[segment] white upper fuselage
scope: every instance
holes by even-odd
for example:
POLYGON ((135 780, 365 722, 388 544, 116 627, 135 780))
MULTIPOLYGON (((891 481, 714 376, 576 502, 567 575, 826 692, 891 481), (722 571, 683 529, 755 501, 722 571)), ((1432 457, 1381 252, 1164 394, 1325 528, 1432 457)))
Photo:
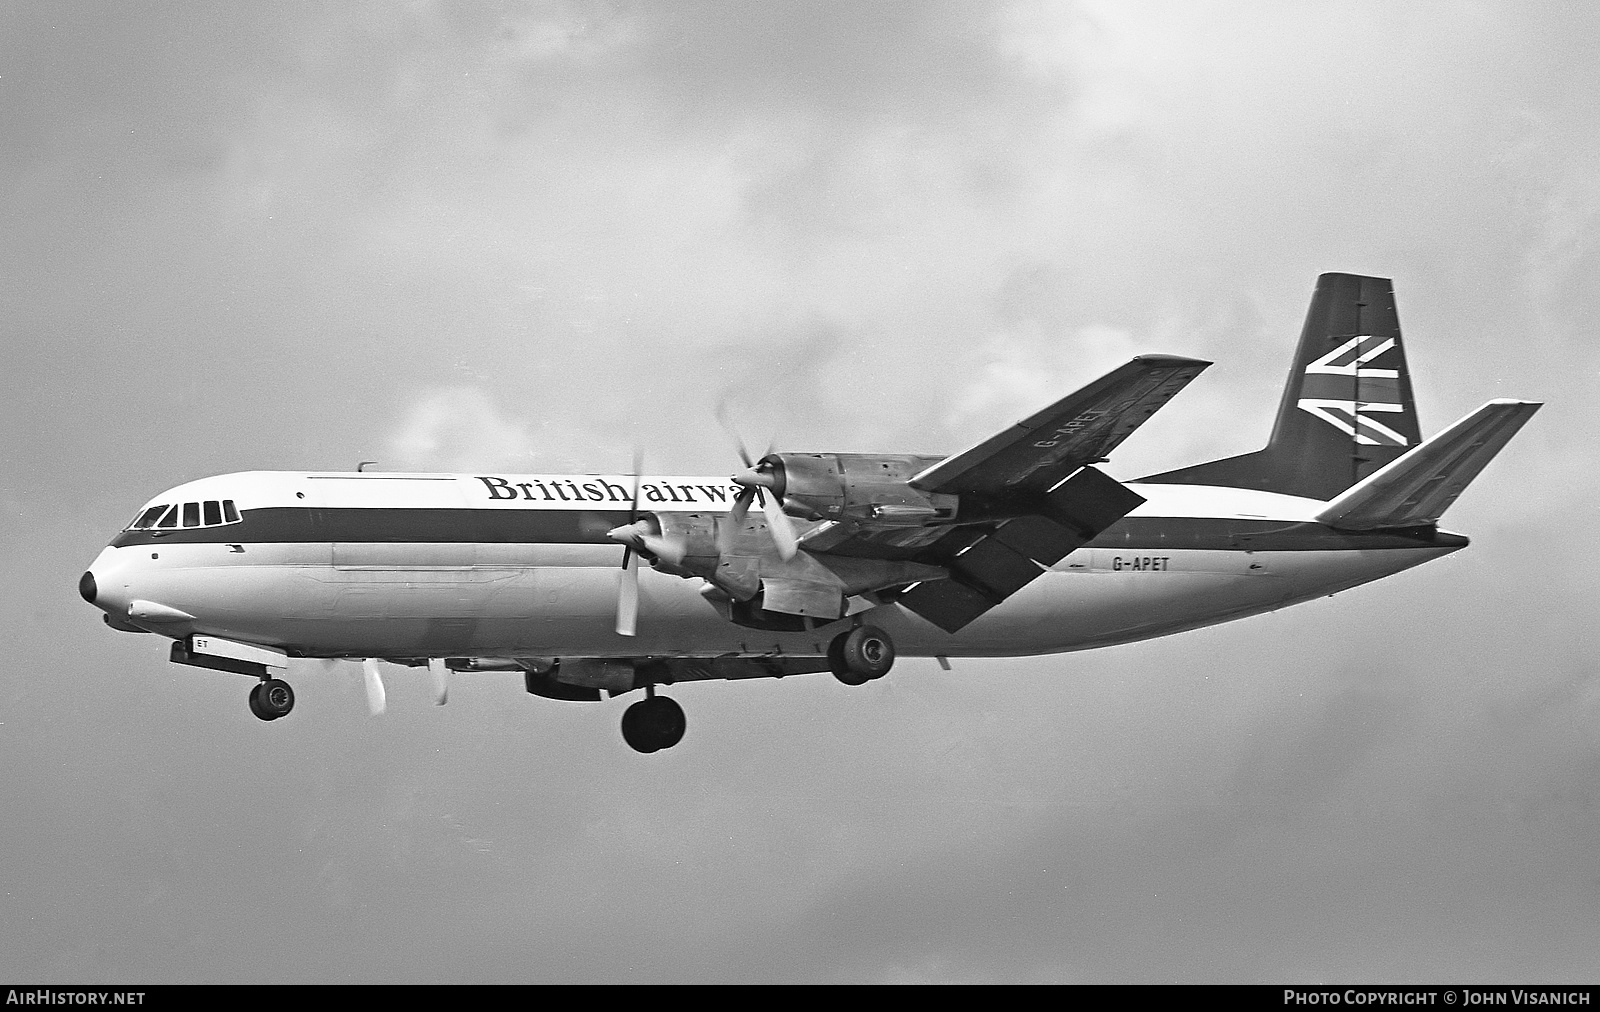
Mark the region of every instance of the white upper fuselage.
MULTIPOLYGON (((633 478, 619 475, 469 475, 370 473, 248 472, 200 479, 169 490, 146 505, 197 503, 193 518, 175 510, 169 527, 125 531, 91 566, 96 605, 117 621, 178 637, 198 632, 311 656, 396 657, 822 655, 836 630, 827 624, 811 632, 768 632, 732 624, 700 593, 703 581, 648 571, 642 574, 637 638, 613 631, 622 548, 604 534, 629 518, 633 478)), ((951 635, 898 606, 854 602, 893 638, 901 655, 994 656, 1060 652, 1152 637, 1266 611, 1377 579, 1454 551, 1467 542, 1454 535, 1349 534, 1315 523, 1321 501, 1265 492, 1208 486, 1129 483, 1147 502, 960 632, 951 635)), ((723 477, 657 477, 640 479, 640 510, 724 513, 740 490, 723 477)))

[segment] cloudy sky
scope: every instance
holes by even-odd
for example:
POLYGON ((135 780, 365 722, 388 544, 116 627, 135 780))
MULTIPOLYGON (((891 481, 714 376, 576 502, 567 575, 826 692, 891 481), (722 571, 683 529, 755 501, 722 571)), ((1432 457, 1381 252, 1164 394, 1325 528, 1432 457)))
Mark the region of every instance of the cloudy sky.
POLYGON ((0 475, 9 644, 0 668, 0 978, 60 981, 1592 981, 1600 977, 1600 673, 1594 660, 1600 373, 1600 16, 1581 4, 874 3, 11 4, 0 7, 0 475), (1108 469, 1124 478, 1261 445, 1316 274, 1330 269, 1394 277, 1425 433, 1500 395, 1549 403, 1446 517, 1472 549, 1383 583, 1237 624, 1083 655, 936 665, 908 658, 885 681, 850 690, 827 677, 679 687, 691 727, 681 747, 648 758, 627 750, 615 728, 624 702, 565 704, 526 697, 514 675, 463 676, 436 710, 419 678, 391 677, 388 715, 367 717, 356 671, 307 663, 290 674, 301 700, 292 719, 264 726, 247 713, 243 679, 169 665, 154 638, 112 633, 75 595, 75 578, 144 499, 182 480, 246 468, 624 470, 636 444, 664 472, 725 474, 733 458, 713 411, 726 398, 750 442, 800 450, 956 451, 1141 351, 1203 356, 1218 363, 1120 450, 1108 469))

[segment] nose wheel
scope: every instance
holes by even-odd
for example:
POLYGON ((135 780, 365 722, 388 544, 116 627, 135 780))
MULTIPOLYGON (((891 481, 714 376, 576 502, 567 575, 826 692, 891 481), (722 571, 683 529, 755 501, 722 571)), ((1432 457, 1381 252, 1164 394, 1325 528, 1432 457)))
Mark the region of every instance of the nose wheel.
POLYGON ((276 720, 286 715, 293 709, 295 697, 292 689, 288 683, 280 679, 268 678, 260 681, 249 693, 249 706, 252 713, 258 718, 264 721, 276 720))
POLYGON ((838 636, 830 643, 828 654, 830 669, 838 680, 847 685, 860 685, 883 676, 888 673, 895 659, 895 648, 888 634, 874 626, 862 625, 838 636))
POLYGON ((624 739, 631 748, 642 753, 651 753, 675 746, 682 738, 686 729, 686 717, 680 705, 668 697, 652 695, 629 706, 622 716, 621 728, 624 739))

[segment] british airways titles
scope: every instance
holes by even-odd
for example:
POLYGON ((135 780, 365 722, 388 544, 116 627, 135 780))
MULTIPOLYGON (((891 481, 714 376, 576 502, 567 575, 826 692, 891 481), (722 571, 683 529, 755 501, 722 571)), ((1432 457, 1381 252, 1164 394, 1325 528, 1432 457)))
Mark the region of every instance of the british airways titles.
MULTIPOLYGON (((620 481, 591 475, 570 477, 536 476, 509 478, 494 476, 473 476, 484 485, 486 499, 493 501, 517 500, 550 503, 558 502, 632 504, 632 489, 620 481)), ((640 504, 710 507, 730 506, 742 489, 734 484, 707 484, 660 479, 639 482, 640 504)))

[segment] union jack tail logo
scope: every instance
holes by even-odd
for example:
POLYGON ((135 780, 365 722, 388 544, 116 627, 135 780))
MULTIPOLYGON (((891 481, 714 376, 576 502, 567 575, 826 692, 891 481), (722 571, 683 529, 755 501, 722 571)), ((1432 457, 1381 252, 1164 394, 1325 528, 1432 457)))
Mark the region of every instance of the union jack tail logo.
POLYGON ((1364 335, 1354 337, 1307 366, 1297 407, 1354 438, 1358 444, 1403 447, 1410 444, 1406 436, 1370 416, 1374 414, 1404 412, 1398 369, 1368 366, 1398 346, 1396 338, 1364 335))

